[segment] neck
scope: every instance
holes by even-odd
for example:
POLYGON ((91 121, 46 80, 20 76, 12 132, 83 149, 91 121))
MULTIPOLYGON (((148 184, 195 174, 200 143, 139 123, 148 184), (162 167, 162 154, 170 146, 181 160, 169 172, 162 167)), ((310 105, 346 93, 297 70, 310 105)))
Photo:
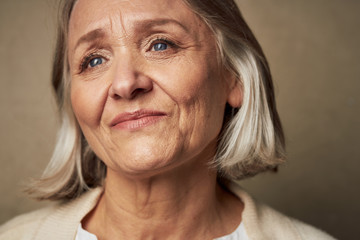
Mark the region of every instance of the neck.
POLYGON ((210 169, 202 163, 195 167, 193 162, 165 173, 143 179, 139 178, 129 178, 115 172, 108 170, 104 193, 95 209, 84 222, 84 227, 102 239, 198 239, 210 239, 231 233, 237 227, 241 220, 241 212, 242 206, 239 200, 223 189, 216 182, 216 171, 210 169))

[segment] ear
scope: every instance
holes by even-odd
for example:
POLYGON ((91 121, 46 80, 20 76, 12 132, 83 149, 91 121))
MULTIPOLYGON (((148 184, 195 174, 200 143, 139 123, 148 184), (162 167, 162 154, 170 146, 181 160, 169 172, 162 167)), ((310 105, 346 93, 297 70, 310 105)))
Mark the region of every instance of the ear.
POLYGON ((228 93, 227 102, 231 107, 236 108, 237 108, 241 107, 243 99, 243 92, 242 88, 237 80, 234 79, 228 93))

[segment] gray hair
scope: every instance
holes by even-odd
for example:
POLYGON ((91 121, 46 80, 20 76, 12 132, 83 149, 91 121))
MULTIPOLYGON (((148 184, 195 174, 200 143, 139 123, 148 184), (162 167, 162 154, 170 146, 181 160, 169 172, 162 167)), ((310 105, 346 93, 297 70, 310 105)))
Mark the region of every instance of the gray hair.
MULTIPOLYGON (((243 94, 242 107, 234 109, 227 105, 224 116, 224 123, 219 137, 217 151, 213 163, 217 168, 219 176, 231 179, 240 179, 252 176, 264 171, 274 169, 285 160, 285 146, 284 135, 276 108, 272 78, 266 58, 258 42, 242 16, 239 9, 234 0, 183 0, 212 30, 216 39, 221 63, 224 67, 237 77, 238 85, 241 89, 243 94)), ((40 179, 34 181, 28 191, 32 196, 38 199, 61 200, 72 199, 92 188, 102 185, 106 175, 106 166, 93 152, 83 135, 72 110, 69 93, 70 89, 69 67, 67 60, 67 38, 70 15, 77 0, 61 0, 61 4, 58 25, 57 41, 53 63, 52 83, 59 109, 61 124, 52 158, 40 179)))

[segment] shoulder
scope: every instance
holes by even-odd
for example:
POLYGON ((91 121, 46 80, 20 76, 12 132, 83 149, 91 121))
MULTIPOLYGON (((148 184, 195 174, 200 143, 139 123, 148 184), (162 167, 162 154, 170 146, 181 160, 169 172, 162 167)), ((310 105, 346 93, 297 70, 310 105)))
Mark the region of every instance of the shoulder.
POLYGON ((334 238, 323 231, 312 226, 295 219, 291 219, 292 222, 295 227, 300 235, 301 235, 301 239, 307 239, 312 240, 312 239, 316 240, 320 239, 319 240, 325 239, 323 240, 335 240, 335 238, 334 238))
POLYGON ((47 239, 55 239, 52 237, 56 236, 56 239, 62 240, 69 239, 74 239, 76 234, 77 228, 82 219, 91 211, 96 204, 102 192, 102 188, 97 188, 85 193, 78 198, 65 203, 59 203, 53 206, 41 209, 36 211, 21 215, 9 221, 0 227, 0 240, 30 240, 34 239, 38 240, 47 239))
MULTIPOLYGON (((256 206, 258 218, 258 222, 262 227, 265 231, 265 234, 273 236, 279 236, 275 239, 288 239, 291 235, 291 239, 312 240, 336 240, 334 238, 323 231, 317 228, 296 219, 287 216, 273 209, 266 205, 260 203, 256 203, 256 206)), ((255 213, 249 213, 250 215, 255 213)))
POLYGON ((264 204, 258 202, 251 197, 237 184, 233 182, 229 182, 225 184, 229 190, 239 197, 244 202, 244 210, 242 216, 243 222, 247 233, 251 239, 270 239, 285 240, 289 239, 306 240, 332 240, 336 239, 326 233, 314 227, 293 218, 286 216, 264 204))
POLYGON ((31 239, 36 233, 39 227, 48 216, 54 211, 54 207, 49 207, 38 210, 18 216, 12 219, 1 226, 0 227, 0 240, 11 239, 31 239))

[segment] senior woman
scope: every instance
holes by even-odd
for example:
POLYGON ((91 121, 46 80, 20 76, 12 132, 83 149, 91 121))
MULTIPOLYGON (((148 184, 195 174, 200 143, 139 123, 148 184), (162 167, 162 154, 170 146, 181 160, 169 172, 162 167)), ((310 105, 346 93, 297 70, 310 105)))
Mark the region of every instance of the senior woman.
POLYGON ((241 15, 233 0, 69 0, 63 2, 53 69, 53 83, 62 119, 62 124, 53 156, 43 176, 29 191, 38 199, 61 201, 54 206, 18 217, 1 227, 0 239, 7 239, 224 239, 333 239, 321 231, 280 214, 266 206, 257 203, 232 181, 275 168, 284 161, 284 137, 275 104, 272 82, 268 65, 260 47, 241 15))

